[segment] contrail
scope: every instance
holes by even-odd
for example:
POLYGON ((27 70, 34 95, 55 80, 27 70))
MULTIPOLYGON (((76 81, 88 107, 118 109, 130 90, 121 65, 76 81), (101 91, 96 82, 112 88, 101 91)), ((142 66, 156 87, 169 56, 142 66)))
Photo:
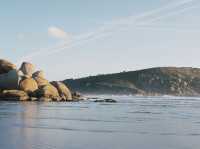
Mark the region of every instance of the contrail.
MULTIPOLYGON (((138 23, 136 22, 140 22, 143 20, 154 21, 163 18, 167 16, 171 16, 187 10, 191 7, 184 7, 183 9, 177 10, 177 9, 178 8, 182 6, 186 6, 191 3, 197 0, 182 0, 180 1, 174 2, 162 7, 151 10, 135 16, 130 16, 125 18, 119 19, 115 21, 111 21, 110 23, 106 23, 100 27, 95 30, 91 32, 84 33, 77 36, 76 37, 72 42, 68 42, 52 48, 43 49, 37 50, 37 51, 23 57, 18 61, 18 65, 19 64, 24 60, 30 59, 29 60, 38 55, 47 54, 51 54, 56 53, 68 48, 82 44, 82 43, 98 39, 106 36, 112 34, 115 30, 131 25, 138 23), (171 11, 163 15, 160 15, 160 13, 167 11, 169 10, 171 11), (172 10, 174 9, 176 9, 175 11, 172 10), (158 15, 160 16, 155 16, 158 15)), ((144 23, 146 22, 144 21, 143 21, 144 23)))
MULTIPOLYGON (((200 7, 199 5, 193 5, 195 6, 186 7, 177 11, 173 12, 173 11, 167 14, 161 15, 163 16, 158 16, 150 20, 149 20, 139 23, 136 24, 135 27, 150 27, 148 26, 152 27, 156 25, 152 23, 155 22, 164 18, 165 18, 176 15, 183 13, 188 10, 200 7)), ((180 24, 179 25, 180 27, 180 24)))
POLYGON ((131 24, 133 23, 130 21, 134 21, 132 22, 139 20, 147 20, 149 17, 150 19, 154 17, 154 15, 158 15, 163 16, 159 13, 162 13, 164 11, 168 11, 172 9, 173 12, 173 9, 178 8, 178 7, 186 5, 192 2, 197 1, 195 0, 181 0, 174 3, 171 3, 165 6, 151 10, 143 13, 136 16, 132 15, 134 16, 131 16, 117 20, 118 21, 115 21, 111 22, 115 24, 115 25, 119 24, 120 25, 124 25, 122 24, 126 25, 130 23, 131 24))
POLYGON ((181 9, 174 12, 173 11, 169 13, 165 14, 161 16, 160 16, 154 18, 147 22, 154 22, 159 20, 165 18, 176 15, 180 14, 186 11, 194 8, 198 8, 200 6, 197 5, 193 5, 195 6, 186 7, 181 9))

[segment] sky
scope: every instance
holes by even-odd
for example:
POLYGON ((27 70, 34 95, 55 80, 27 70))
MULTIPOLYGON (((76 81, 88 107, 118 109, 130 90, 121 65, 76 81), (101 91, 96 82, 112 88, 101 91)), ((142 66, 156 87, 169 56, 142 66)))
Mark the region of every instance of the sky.
POLYGON ((200 67, 200 0, 41 0, 6 0, 1 2, 0 9, 0 58, 9 60, 19 66, 24 60, 35 64, 37 70, 43 70, 49 80, 61 80, 71 78, 76 78, 94 75, 135 70, 152 67, 172 66, 183 67, 200 67))

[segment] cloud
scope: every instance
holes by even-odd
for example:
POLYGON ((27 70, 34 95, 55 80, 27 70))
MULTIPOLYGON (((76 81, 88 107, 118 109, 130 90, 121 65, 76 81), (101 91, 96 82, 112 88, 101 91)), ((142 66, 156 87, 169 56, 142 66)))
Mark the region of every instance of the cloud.
POLYGON ((63 29, 53 26, 52 26, 48 28, 48 35, 55 38, 60 39, 65 39, 69 38, 69 34, 64 31, 63 29))

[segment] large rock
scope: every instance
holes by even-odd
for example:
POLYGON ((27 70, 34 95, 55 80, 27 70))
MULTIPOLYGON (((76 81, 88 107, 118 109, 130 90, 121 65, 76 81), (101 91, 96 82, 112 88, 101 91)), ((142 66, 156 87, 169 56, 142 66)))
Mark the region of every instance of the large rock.
POLYGON ((49 81, 43 78, 39 77, 34 77, 34 79, 37 83, 39 88, 41 87, 49 84, 49 81))
POLYGON ((6 100, 21 101, 25 101, 29 99, 29 97, 26 92, 18 90, 5 90, 1 92, 0 95, 0 100, 6 100))
POLYGON ((20 89, 28 93, 32 93, 36 91, 38 88, 37 82, 33 79, 31 78, 27 78, 23 80, 21 80, 19 85, 20 89))
POLYGON ((37 72, 33 73, 32 77, 33 75, 33 78, 37 78, 37 77, 41 78, 45 78, 44 72, 42 71, 35 71, 37 72))
POLYGON ((39 88, 40 87, 50 84, 48 83, 50 82, 46 79, 45 78, 44 72, 42 71, 37 71, 32 75, 36 82, 37 82, 39 88))
POLYGON ((54 101, 60 101, 61 99, 57 90, 53 85, 49 84, 44 86, 43 86, 36 91, 36 93, 37 97, 42 98, 42 97, 46 98, 50 99, 49 98, 53 100, 54 101))
POLYGON ((10 90, 14 89, 18 89, 19 78, 18 73, 16 70, 10 70, 8 73, 0 74, 0 89, 12 89, 10 90))
POLYGON ((16 66, 10 62, 6 60, 0 59, 0 74, 7 73, 12 70, 16 69, 16 66))
POLYGON ((25 75, 31 77, 33 73, 35 70, 35 66, 32 64, 27 62, 23 62, 20 68, 20 69, 23 73, 25 75))
POLYGON ((55 81, 51 82, 52 85, 57 88, 59 94, 63 101, 64 100, 71 101, 72 100, 72 96, 71 92, 65 84, 61 82, 57 81, 55 81))

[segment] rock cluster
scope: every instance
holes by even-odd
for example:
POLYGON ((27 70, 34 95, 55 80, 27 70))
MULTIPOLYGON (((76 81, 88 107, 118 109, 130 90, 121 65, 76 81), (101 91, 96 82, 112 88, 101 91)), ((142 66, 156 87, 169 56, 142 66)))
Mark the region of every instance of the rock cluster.
POLYGON ((71 93, 70 89, 63 83, 58 81, 54 81, 50 82, 46 79, 43 71, 35 71, 35 66, 32 64, 28 62, 23 62, 19 70, 14 64, 5 60, 0 60, 0 100, 4 100, 25 101, 29 101, 33 100, 44 101, 74 101, 81 100, 81 96, 79 94, 75 93, 71 93))

